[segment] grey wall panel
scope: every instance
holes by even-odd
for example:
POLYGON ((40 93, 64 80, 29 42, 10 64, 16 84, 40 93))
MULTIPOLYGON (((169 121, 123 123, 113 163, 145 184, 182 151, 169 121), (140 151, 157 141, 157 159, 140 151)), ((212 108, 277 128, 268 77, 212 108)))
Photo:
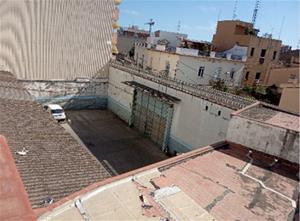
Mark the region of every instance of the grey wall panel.
POLYGON ((60 79, 71 80, 80 77, 93 77, 109 60, 111 56, 111 41, 113 30, 112 28, 114 4, 114 0, 0 0, 0 69, 10 71, 16 75, 19 79, 42 80, 60 79))

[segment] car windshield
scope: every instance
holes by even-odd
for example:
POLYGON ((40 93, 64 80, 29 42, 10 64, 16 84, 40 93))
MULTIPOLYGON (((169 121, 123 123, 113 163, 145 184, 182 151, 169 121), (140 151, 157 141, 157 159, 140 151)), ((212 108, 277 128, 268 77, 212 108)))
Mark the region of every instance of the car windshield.
POLYGON ((52 115, 53 114, 56 114, 63 113, 63 110, 61 109, 53 109, 55 110, 51 110, 52 115))

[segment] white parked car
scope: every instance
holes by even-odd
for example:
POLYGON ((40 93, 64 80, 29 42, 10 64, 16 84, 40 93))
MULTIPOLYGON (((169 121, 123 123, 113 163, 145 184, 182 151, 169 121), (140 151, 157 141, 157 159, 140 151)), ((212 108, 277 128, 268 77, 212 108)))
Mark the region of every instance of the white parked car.
POLYGON ((54 104, 47 104, 49 105, 44 105, 44 107, 53 117, 55 119, 58 121, 61 121, 66 120, 66 116, 63 109, 60 105, 54 104))

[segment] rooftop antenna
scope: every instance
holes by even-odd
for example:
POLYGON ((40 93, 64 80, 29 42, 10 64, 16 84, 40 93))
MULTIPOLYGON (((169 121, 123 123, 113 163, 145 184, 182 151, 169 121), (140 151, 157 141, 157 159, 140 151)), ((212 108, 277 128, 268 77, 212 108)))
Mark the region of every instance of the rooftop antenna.
POLYGON ((284 23, 285 19, 285 17, 284 15, 281 22, 280 29, 278 39, 282 38, 281 37, 281 35, 284 23))
POLYGON ((256 20, 258 11, 260 4, 260 0, 256 0, 255 5, 253 12, 252 21, 253 27, 255 24, 256 20))
POLYGON ((233 15, 232 20, 235 20, 237 16, 236 11, 237 13, 237 8, 238 0, 235 0, 234 5, 233 11, 233 15))
POLYGON ((177 28, 177 32, 180 32, 181 24, 180 19, 178 22, 177 28))
POLYGON ((155 23, 153 19, 150 19, 150 21, 144 24, 149 25, 149 34, 151 34, 152 29, 152 25, 153 27, 155 23))
POLYGON ((221 14, 222 10, 219 10, 217 21, 221 20, 220 19, 221 14))

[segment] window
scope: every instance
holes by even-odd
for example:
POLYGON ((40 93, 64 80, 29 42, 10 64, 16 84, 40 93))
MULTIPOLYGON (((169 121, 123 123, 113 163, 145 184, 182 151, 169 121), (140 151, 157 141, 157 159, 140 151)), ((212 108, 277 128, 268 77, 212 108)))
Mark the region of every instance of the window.
POLYGON ((250 56, 253 56, 254 54, 254 52, 255 48, 251 48, 250 56))
POLYGON ((55 114, 59 114, 65 112, 61 109, 53 109, 52 111, 51 109, 51 113, 55 114))
POLYGON ((275 60, 276 59, 277 51, 274 51, 273 54, 273 60, 275 60))
POLYGON ((153 57, 150 57, 150 66, 149 64, 150 68, 152 68, 153 62, 153 57))
POLYGON ((255 79, 258 80, 260 79, 261 73, 257 72, 259 73, 256 73, 255 79))
POLYGON ((219 78, 217 79, 221 78, 222 71, 222 67, 218 67, 217 72, 216 78, 219 78))
POLYGON ((208 110, 208 106, 206 106, 205 108, 206 112, 208 110))
POLYGON ((222 115, 221 114, 221 111, 218 111, 218 116, 222 115))
POLYGON ((198 72, 198 76, 203 77, 204 73, 205 66, 204 68, 204 66, 200 66, 198 72))
POLYGON ((266 49, 262 49, 261 52, 260 57, 264 58, 266 54, 266 49))
POLYGON ((234 77, 234 75, 235 71, 233 70, 231 70, 230 74, 230 78, 233 79, 234 77))
POLYGON ((167 74, 169 74, 170 69, 170 65, 169 61, 166 61, 165 68, 167 74))
POLYGON ((250 79, 249 78, 249 72, 250 71, 246 72, 245 79, 246 80, 250 79))
POLYGON ((293 80, 296 79, 296 74, 290 74, 289 79, 293 80))

